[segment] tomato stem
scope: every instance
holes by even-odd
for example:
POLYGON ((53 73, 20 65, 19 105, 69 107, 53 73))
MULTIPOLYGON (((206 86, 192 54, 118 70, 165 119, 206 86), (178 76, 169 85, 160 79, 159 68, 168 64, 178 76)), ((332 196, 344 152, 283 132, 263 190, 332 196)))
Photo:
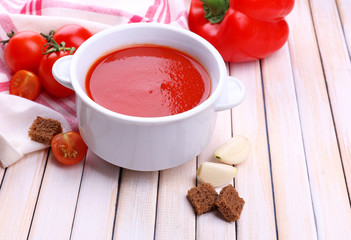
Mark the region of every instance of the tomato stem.
POLYGON ((55 30, 51 30, 48 35, 44 34, 45 33, 41 33, 39 34, 45 38, 47 42, 51 42, 52 38, 53 40, 53 35, 55 34, 55 30))
POLYGON ((73 52, 77 49, 74 47, 66 47, 64 42, 62 41, 59 45, 50 35, 50 33, 48 37, 47 35, 41 33, 41 35, 49 42, 45 44, 42 49, 42 54, 49 54, 53 52, 65 51, 69 51, 70 53, 68 54, 73 54, 73 52), (46 48, 47 46, 47 50, 46 48))
POLYGON ((11 33, 7 33, 7 35, 9 38, 10 39, 0 41, 0 43, 3 43, 1 44, 6 45, 9 41, 15 34, 14 30, 11 30, 11 33))

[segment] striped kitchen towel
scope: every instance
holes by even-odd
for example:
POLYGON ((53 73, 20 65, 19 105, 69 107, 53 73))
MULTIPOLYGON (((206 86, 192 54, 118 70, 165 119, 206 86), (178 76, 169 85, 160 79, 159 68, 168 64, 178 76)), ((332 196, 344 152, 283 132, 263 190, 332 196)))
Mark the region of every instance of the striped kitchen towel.
MULTIPOLYGON (((0 0, 0 41, 8 39, 7 34, 12 31, 32 30, 38 32, 47 33, 51 30, 57 29, 64 24, 75 23, 85 27, 93 33, 95 33, 113 25, 143 22, 156 22, 175 25, 187 29, 187 10, 191 0, 131 0, 127 1, 117 0, 11 0, 0 0)), ((77 126, 75 106, 75 94, 65 98, 56 98, 47 93, 43 90, 35 102, 25 101, 32 114, 35 109, 43 110, 34 106, 40 105, 51 109, 61 114, 71 129, 77 130, 77 126)), ((13 98, 7 98, 9 86, 9 82, 13 74, 7 67, 4 61, 4 50, 6 46, 0 45, 0 109, 10 109, 3 106, 10 104, 13 98)), ((0 144, 0 152, 8 151, 5 146, 12 146, 11 151, 16 150, 13 143, 0 144)), ((6 125, 6 113, 0 111, 0 123, 6 125)), ((0 163, 3 163, 3 167, 7 167, 19 159, 14 158, 10 161, 6 161, 6 165, 1 158, 0 163)), ((6 141, 7 137, 0 129, 0 140, 6 141)), ((12 127, 22 127, 27 129, 28 125, 20 126, 20 121, 17 121, 17 125, 12 127)), ((18 156, 28 153, 32 149, 26 149, 25 153, 22 151, 18 156)), ((17 139, 12 136, 11 139, 17 139)), ((26 107, 21 110, 25 111, 26 107)))

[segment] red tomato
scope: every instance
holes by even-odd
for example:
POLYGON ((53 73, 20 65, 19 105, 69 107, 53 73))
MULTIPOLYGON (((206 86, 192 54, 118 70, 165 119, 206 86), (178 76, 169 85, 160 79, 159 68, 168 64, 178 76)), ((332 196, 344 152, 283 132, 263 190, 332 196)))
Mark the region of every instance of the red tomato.
POLYGON ((80 134, 76 132, 70 131, 71 132, 61 133, 54 136, 51 142, 51 146, 53 153, 55 156, 57 160, 66 165, 72 165, 77 163, 83 160, 87 152, 87 147, 80 135, 80 134))
POLYGON ((32 72, 37 73, 38 68, 42 55, 41 51, 43 47, 46 42, 45 38, 38 33, 31 31, 22 31, 14 34, 10 39, 5 49, 4 54, 4 58, 7 65, 12 72, 16 72, 20 70, 27 70, 32 72))
POLYGON ((55 96, 60 97, 66 97, 74 93, 74 91, 62 85, 56 81, 52 74, 52 67, 56 60, 63 56, 69 55, 69 51, 56 51, 58 52, 53 52, 42 56, 42 58, 40 62, 38 71, 40 80, 41 80, 42 84, 46 91, 55 96))
POLYGON ((53 38, 59 45, 62 41, 65 42, 65 47, 75 47, 76 49, 86 40, 92 36, 91 32, 85 28, 79 25, 75 24, 67 24, 58 29, 55 33, 53 37, 53 38))
POLYGON ((41 85, 40 81, 37 75, 29 71, 25 70, 20 70, 15 73, 12 78, 10 82, 9 90, 10 94, 15 95, 26 98, 30 100, 35 100, 39 94, 40 93, 41 85))

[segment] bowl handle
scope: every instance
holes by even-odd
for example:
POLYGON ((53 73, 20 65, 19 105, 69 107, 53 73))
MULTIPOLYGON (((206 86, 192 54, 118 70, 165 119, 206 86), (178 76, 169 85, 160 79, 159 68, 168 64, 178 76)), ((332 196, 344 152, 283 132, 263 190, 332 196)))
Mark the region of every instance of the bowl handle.
POLYGON ((70 77, 70 66, 73 55, 67 55, 69 56, 64 56, 58 59, 54 64, 52 69, 52 73, 54 77, 57 81, 58 82, 68 88, 73 89, 73 88, 70 77))
POLYGON ((229 76, 224 87, 224 90, 219 98, 215 104, 215 110, 216 112, 225 110, 230 109, 238 105, 244 100, 246 93, 245 88, 242 82, 236 78, 229 76))

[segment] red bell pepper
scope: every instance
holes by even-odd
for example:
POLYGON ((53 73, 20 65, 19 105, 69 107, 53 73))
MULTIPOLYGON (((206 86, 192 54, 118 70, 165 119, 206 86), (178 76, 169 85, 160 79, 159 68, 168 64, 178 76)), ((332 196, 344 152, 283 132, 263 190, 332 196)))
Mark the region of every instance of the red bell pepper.
POLYGON ((188 17, 189 29, 206 39, 220 52, 225 61, 240 62, 261 59, 272 54, 283 46, 287 40, 289 32, 289 28, 284 18, 292 9, 294 5, 294 0, 192 0, 188 17))

